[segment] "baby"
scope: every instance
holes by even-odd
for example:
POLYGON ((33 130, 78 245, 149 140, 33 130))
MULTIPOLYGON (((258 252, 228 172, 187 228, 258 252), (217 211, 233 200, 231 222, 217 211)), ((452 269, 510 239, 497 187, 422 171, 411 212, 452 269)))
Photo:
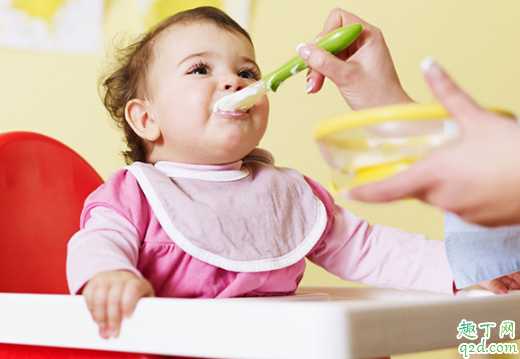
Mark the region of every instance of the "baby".
POLYGON ((395 229, 370 224, 338 206, 322 186, 293 169, 276 167, 270 152, 256 148, 266 130, 269 112, 268 98, 264 96, 248 111, 213 112, 214 103, 224 96, 240 90, 261 78, 252 42, 247 32, 223 12, 212 7, 201 7, 173 15, 124 51, 120 66, 105 82, 105 106, 124 132, 129 147, 124 156, 130 165, 116 172, 87 199, 81 217, 81 230, 70 239, 66 272, 72 294, 83 294, 102 337, 118 336, 122 319, 131 315, 139 298, 147 296, 198 298, 217 298, 290 295, 295 292, 304 274, 306 258, 343 279, 382 287, 454 293, 453 277, 447 261, 443 242, 395 229))

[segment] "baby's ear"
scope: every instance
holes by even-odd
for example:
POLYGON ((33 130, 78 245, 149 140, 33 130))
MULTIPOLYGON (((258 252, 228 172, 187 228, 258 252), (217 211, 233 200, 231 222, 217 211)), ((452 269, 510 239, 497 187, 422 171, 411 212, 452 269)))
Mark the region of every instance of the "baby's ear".
POLYGON ((128 101, 125 107, 125 119, 139 137, 152 142, 156 141, 160 137, 161 133, 160 129, 156 121, 152 117, 149 110, 149 106, 147 106, 146 100, 138 99, 133 99, 128 101))

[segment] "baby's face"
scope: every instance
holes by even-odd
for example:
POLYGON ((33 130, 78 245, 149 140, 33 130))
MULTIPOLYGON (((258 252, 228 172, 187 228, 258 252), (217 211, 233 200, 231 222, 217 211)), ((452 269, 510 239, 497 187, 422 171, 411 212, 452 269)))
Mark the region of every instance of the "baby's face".
POLYGON ((258 145, 266 130, 268 118, 269 106, 266 95, 248 111, 225 114, 213 112, 214 104, 222 97, 238 91, 260 79, 260 71, 255 62, 255 54, 251 43, 242 35, 224 30, 211 23, 202 22, 185 25, 174 25, 163 33, 156 44, 154 62, 150 70, 147 84, 152 118, 156 121, 161 131, 161 137, 155 142, 150 158, 152 162, 163 160, 199 164, 219 164, 232 162, 242 158, 258 145))

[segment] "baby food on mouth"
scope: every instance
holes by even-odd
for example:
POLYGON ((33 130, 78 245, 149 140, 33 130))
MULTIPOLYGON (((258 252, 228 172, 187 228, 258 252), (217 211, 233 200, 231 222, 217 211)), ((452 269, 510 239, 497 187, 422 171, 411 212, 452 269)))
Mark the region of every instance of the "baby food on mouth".
POLYGON ((239 91, 223 97, 215 103, 214 108, 214 112, 223 111, 233 111, 239 110, 246 111, 250 108, 269 90, 262 80, 261 80, 239 91))

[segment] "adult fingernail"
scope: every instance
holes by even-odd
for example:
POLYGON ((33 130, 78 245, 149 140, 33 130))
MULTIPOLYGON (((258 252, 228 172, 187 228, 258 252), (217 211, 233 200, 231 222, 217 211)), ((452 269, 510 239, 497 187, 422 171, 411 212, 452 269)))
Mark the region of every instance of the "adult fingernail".
POLYGON ((499 292, 501 294, 508 294, 508 290, 505 288, 501 288, 499 292))
POLYGON ((296 49, 298 53, 302 58, 304 61, 308 58, 310 54, 310 49, 308 45, 304 43, 300 43, 297 47, 297 49, 296 49))
POLYGON ((442 71, 440 67, 435 60, 433 56, 427 56, 421 61, 421 65, 420 65, 422 72, 426 74, 427 73, 431 75, 438 76, 442 71))
POLYGON ((307 94, 311 92, 314 86, 314 80, 312 79, 311 78, 308 82, 307 88, 306 92, 307 94))
POLYGON ((435 59, 432 57, 434 56, 426 56, 421 62, 420 66, 422 71, 423 72, 427 72, 430 68, 435 62, 435 59))
POLYGON ((312 74, 312 70, 311 68, 308 72, 307 76, 306 77, 306 81, 310 81, 309 80, 312 74))

